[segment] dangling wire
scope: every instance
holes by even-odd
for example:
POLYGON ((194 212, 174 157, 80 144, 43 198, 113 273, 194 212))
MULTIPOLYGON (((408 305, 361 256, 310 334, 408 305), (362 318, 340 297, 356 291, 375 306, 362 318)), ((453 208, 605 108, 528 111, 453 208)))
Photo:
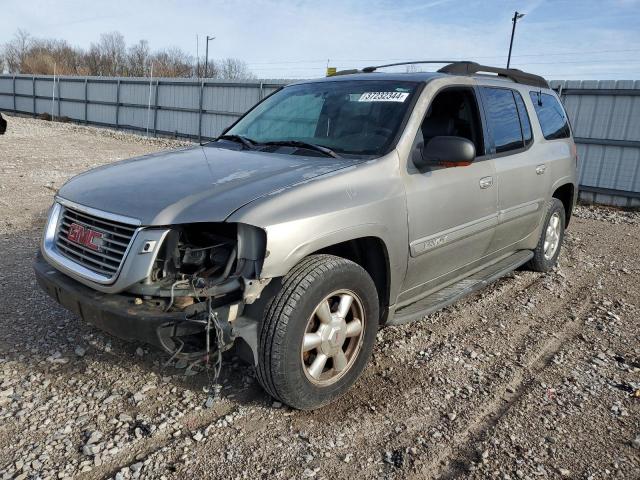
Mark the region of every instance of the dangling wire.
MULTIPOLYGON (((158 334, 161 344, 167 352, 171 353, 171 357, 164 363, 164 368, 168 367, 180 354, 194 361, 185 368, 185 373, 189 372, 199 365, 203 365, 209 379, 210 389, 213 393, 213 399, 218 397, 222 387, 218 382, 220 377, 222 366, 222 353, 226 348, 224 333, 218 314, 214 310, 211 297, 207 297, 206 302, 206 311, 191 317, 187 316, 183 319, 179 319, 166 323, 157 328, 171 328, 173 333, 169 336, 178 344, 173 348, 166 344, 162 335, 158 334), (186 344, 177 336, 178 326, 183 323, 198 324, 202 326, 205 336, 205 347, 204 351, 189 353, 182 353, 186 344), (212 330, 215 334, 215 344, 212 346, 211 337, 212 330), (203 313, 207 314, 205 318, 201 317, 203 313)), ((172 287, 172 298, 169 309, 173 302, 173 288, 178 284, 185 281, 177 281, 172 287)))
POLYGON ((211 351, 209 343, 209 332, 212 326, 215 331, 216 343, 216 348, 213 353, 214 356, 212 365, 213 369, 213 377, 210 378, 212 387, 215 389, 218 383, 221 371, 222 363, 222 352, 225 348, 224 333, 219 323, 218 313, 213 311, 210 297, 207 303, 208 310, 207 333, 207 353, 206 357, 207 367, 209 366, 209 355, 211 351))

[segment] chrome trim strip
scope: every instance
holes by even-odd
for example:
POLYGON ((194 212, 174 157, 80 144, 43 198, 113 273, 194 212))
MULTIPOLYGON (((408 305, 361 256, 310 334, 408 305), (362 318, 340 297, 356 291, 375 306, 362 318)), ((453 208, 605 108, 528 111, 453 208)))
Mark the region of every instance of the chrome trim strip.
POLYGON ((500 224, 506 223, 510 221, 521 217, 527 215, 535 213, 540 210, 540 206, 544 204, 544 200, 536 200, 517 205, 506 209, 500 210, 498 215, 500 224))
POLYGON ((498 225, 498 214, 496 213, 467 223, 416 240, 410 243, 410 255, 414 258, 446 245, 449 245, 472 235, 477 234, 489 229, 494 228, 498 225))
POLYGON ((55 202, 62 204, 62 205, 96 217, 101 218, 135 226, 141 226, 141 221, 137 219, 92 208, 64 199, 58 196, 55 197, 55 202))

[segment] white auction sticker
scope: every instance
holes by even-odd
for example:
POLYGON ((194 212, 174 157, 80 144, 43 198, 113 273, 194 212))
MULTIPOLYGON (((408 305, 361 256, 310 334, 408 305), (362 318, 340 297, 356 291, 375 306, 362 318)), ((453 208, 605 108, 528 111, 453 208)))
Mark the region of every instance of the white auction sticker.
POLYGON ((361 102, 404 102, 410 94, 407 92, 363 92, 358 101, 361 102))

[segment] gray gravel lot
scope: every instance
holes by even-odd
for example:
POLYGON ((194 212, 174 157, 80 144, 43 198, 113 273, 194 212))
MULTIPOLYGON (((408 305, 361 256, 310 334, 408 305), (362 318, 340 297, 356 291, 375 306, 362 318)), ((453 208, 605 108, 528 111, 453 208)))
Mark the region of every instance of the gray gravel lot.
POLYGON ((187 375, 182 365, 163 366, 167 356, 145 346, 121 342, 89 326, 61 308, 39 290, 30 266, 53 193, 68 177, 94 166, 181 145, 170 140, 154 140, 110 131, 9 116, 8 134, 0 137, 0 251, 3 275, 0 295, 0 478, 471 478, 524 479, 547 478, 640 478, 640 213, 579 206, 568 233, 558 269, 548 274, 518 271, 472 297, 416 323, 381 330, 371 364, 353 390, 336 403, 316 412, 296 412, 271 401, 257 386, 252 368, 229 356, 224 360, 222 397, 210 404, 207 374, 187 375))

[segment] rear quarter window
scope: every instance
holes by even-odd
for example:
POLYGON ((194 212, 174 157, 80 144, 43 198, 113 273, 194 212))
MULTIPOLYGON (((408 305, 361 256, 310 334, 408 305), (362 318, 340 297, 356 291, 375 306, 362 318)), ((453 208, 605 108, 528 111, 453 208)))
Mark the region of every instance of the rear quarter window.
POLYGON ((512 89, 488 87, 482 87, 483 97, 488 124, 493 137, 495 148, 495 152, 499 154, 523 148, 524 144, 520 118, 512 89))
POLYGON ((556 97, 552 95, 539 92, 531 91, 530 96, 545 139, 550 140, 570 137, 570 128, 566 114, 562 106, 556 97))

